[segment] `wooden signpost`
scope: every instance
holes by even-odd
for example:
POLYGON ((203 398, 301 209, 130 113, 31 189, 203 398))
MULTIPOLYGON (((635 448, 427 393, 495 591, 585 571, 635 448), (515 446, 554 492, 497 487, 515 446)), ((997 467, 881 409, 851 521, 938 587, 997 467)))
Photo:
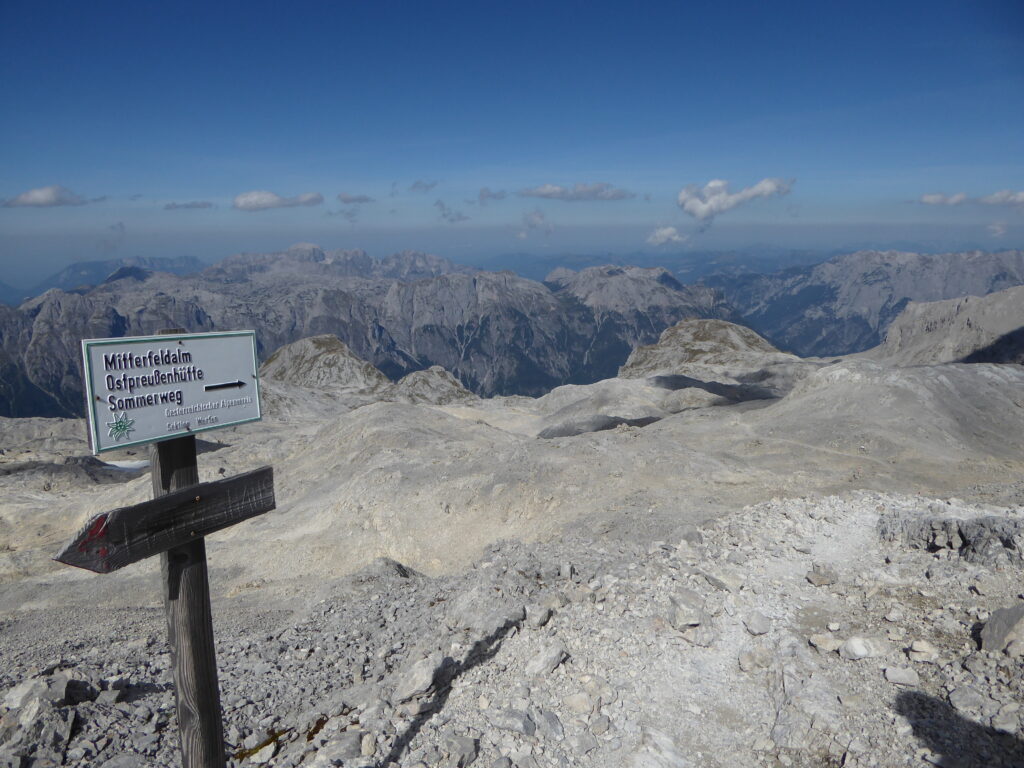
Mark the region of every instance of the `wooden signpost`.
MULTIPOLYGON (((83 341, 89 408, 90 437, 95 453, 129 444, 152 442, 151 465, 153 500, 95 515, 54 559, 102 574, 160 553, 183 768, 225 768, 225 756, 204 536, 275 508, 272 467, 212 482, 199 484, 194 432, 260 419, 252 333, 181 335, 170 341, 157 337, 83 341), (249 382, 256 387, 255 404, 252 397, 223 399, 223 390, 245 387, 249 382), (227 414, 234 409, 235 417, 201 416, 196 425, 177 417, 183 414, 227 414), (102 421, 97 403, 108 403, 113 422, 102 421), (244 360, 245 370, 226 371, 232 360, 244 360), (248 356, 241 343, 252 343, 248 356), (111 374, 128 367, 131 373, 111 374), (176 430, 185 436, 168 436, 176 430), (104 436, 102 423, 110 428, 104 436), (130 395, 119 396, 130 387, 130 395), (217 375, 205 378, 212 369, 217 375)), ((177 328, 161 335, 185 333, 177 328)))

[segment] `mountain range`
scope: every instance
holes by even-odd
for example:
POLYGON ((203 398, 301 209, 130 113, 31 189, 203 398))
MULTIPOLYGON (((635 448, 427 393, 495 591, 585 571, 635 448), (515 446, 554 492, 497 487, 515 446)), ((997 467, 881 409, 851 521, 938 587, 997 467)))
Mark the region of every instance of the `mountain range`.
POLYGON ((547 285, 506 272, 479 272, 423 253, 407 252, 376 260, 359 251, 326 251, 304 244, 279 254, 234 256, 196 275, 180 276, 124 265, 95 288, 71 291, 54 288, 14 308, 0 307, 0 415, 77 415, 81 409, 80 339, 143 335, 174 326, 194 332, 254 327, 261 359, 286 343, 317 334, 333 333, 392 379, 440 364, 476 394, 540 394, 559 384, 592 381, 613 375, 635 345, 653 342, 664 328, 686 317, 732 317, 718 290, 703 286, 683 286, 664 269, 598 267, 556 276, 547 285))
POLYGON ((721 289, 744 323, 784 350, 804 356, 822 356, 848 354, 872 348, 881 342, 889 325, 911 301, 928 302, 971 295, 980 296, 1024 283, 1024 250, 1009 250, 992 253, 975 251, 961 253, 927 254, 893 251, 861 251, 839 256, 813 266, 800 266, 768 274, 709 276, 704 284, 721 289))
MULTIPOLYGON (((687 286, 665 268, 604 265, 574 270, 556 267, 541 283, 510 272, 487 272, 412 250, 377 259, 360 250, 329 250, 301 243, 281 253, 235 255, 194 274, 177 274, 197 265, 192 261, 121 260, 77 265, 51 278, 52 288, 14 308, 0 305, 0 416, 77 415, 81 410, 80 339, 146 335, 171 326, 194 332, 255 328, 261 360, 284 345, 309 336, 332 334, 394 381, 414 371, 440 365, 475 395, 541 395, 560 385, 589 383, 613 377, 637 347, 654 343, 663 331, 685 318, 712 318, 740 322, 758 332, 781 351, 806 356, 832 356, 858 352, 880 344, 891 324, 911 303, 986 295, 1024 283, 1024 251, 941 254, 865 251, 838 256, 815 266, 799 266, 768 274, 719 274, 687 286), (113 271, 89 286, 78 283, 112 266, 113 271)), ((1008 337, 994 354, 1012 361, 1017 323, 1013 296, 989 312, 984 323, 1008 337)), ((937 320, 916 308, 898 327, 898 336, 909 337, 937 320)))

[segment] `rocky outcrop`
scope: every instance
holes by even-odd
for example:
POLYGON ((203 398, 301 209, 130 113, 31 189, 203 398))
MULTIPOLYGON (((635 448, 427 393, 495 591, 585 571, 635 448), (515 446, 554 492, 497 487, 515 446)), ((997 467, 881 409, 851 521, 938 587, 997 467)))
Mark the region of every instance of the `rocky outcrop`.
POLYGON ((387 398, 398 402, 413 403, 425 403, 437 405, 444 405, 469 402, 477 399, 473 393, 464 388, 460 382, 450 373, 440 366, 432 366, 427 369, 410 373, 393 385, 387 394, 387 398))
POLYGON ((618 373, 621 378, 645 378, 653 384, 680 393, 676 397, 686 407, 711 403, 724 404, 784 396, 801 379, 823 364, 819 361, 803 360, 793 355, 781 352, 751 329, 722 320, 710 319, 695 319, 681 322, 665 330, 656 344, 636 347, 618 373))
POLYGON ((797 362, 797 357, 781 352, 749 328, 722 320, 710 319, 695 319, 681 322, 666 329, 660 336, 656 344, 636 347, 619 371, 619 375, 626 378, 635 378, 660 374, 680 374, 694 370, 694 366, 734 366, 761 367, 767 362, 797 362))
POLYGON ((981 296, 1024 283, 1024 250, 1010 250, 994 253, 976 251, 933 255, 892 251, 862 251, 840 256, 812 267, 799 267, 765 275, 708 277, 705 284, 722 289, 726 298, 739 312, 743 322, 781 348, 802 355, 838 355, 862 351, 879 344, 890 324, 911 301, 927 302, 971 295, 981 296))
POLYGON ((889 327, 885 340, 881 345, 865 353, 865 357, 900 365, 927 365, 950 362, 983 362, 1024 364, 1024 286, 1017 286, 982 297, 972 296, 927 303, 911 302, 889 327))
POLYGON ((341 340, 332 335, 323 335, 299 340, 278 349, 260 368, 261 380, 277 382, 284 385, 319 389, 324 391, 365 393, 378 391, 389 386, 390 382, 382 373, 369 363, 356 357, 341 340))

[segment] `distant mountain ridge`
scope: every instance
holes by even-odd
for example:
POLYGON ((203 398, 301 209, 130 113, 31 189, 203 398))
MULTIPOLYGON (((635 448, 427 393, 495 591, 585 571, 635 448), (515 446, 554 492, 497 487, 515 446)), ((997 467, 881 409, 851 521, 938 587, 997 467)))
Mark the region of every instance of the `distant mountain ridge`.
POLYGON ((992 253, 977 250, 963 253, 927 254, 892 251, 861 251, 840 256, 810 267, 796 267, 769 274, 708 277, 703 283, 722 290, 728 302, 736 308, 741 321, 784 350, 804 356, 827 356, 859 352, 880 344, 888 327, 910 301, 927 302, 972 295, 981 296, 1024 283, 1024 250, 1009 250, 992 253))
POLYGON ((165 257, 145 257, 137 256, 112 259, 75 262, 60 270, 22 293, 29 297, 37 296, 52 288, 56 288, 66 291, 98 285, 120 269, 127 267, 133 267, 152 272, 166 272, 177 275, 185 275, 198 273, 208 266, 193 256, 165 257))
POLYGON ((235 282, 250 279, 255 275, 292 274, 299 272, 307 278, 317 274, 330 278, 347 278, 351 277, 405 280, 425 279, 451 273, 472 273, 479 270, 457 264, 445 258, 419 251, 407 250, 381 258, 370 257, 364 250, 325 250, 315 244, 299 243, 282 252, 266 254, 239 254, 228 257, 205 270, 204 276, 211 279, 235 282))
POLYGON ((151 334, 166 327, 182 327, 192 331, 255 328, 262 358, 283 345, 311 335, 335 334, 357 355, 396 380, 411 372, 440 365, 476 394, 541 394, 563 383, 584 383, 614 375, 635 344, 653 342, 664 328, 687 317, 732 317, 719 292, 705 286, 683 286, 661 269, 602 267, 569 274, 564 283, 549 286, 508 273, 479 272, 421 252, 405 252, 383 259, 371 259, 362 251, 324 251, 313 245, 300 245, 282 253, 234 256, 195 275, 185 277, 125 267, 94 288, 71 292, 53 288, 13 309, 0 310, 0 415, 78 415, 82 393, 79 339, 151 334))
POLYGON ((5 304, 9 306, 16 306, 24 297, 25 291, 16 288, 0 280, 0 304, 5 304))

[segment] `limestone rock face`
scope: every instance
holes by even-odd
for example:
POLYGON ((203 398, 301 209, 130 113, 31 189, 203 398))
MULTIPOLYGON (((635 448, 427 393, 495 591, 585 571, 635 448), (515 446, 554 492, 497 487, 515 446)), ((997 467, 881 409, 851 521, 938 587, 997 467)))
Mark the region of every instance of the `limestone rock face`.
POLYGON ((1014 606, 993 611, 990 619, 981 630, 982 649, 989 651, 1004 651, 1012 642, 1024 640, 1024 603, 1019 603, 1014 606))
POLYGON ((706 284, 723 289, 727 301, 737 309, 743 322, 783 349, 802 355, 837 355, 863 351, 880 343, 891 323, 911 301, 928 302, 969 295, 981 296, 1024 283, 1024 250, 1009 250, 993 253, 978 251, 934 255, 892 251, 861 251, 839 256, 815 266, 792 268, 766 275, 718 276, 706 279, 706 284))
POLYGON ((971 296, 932 302, 911 302, 892 323, 882 344, 864 353, 865 357, 899 365, 931 365, 950 362, 983 362, 1024 364, 1024 285, 1010 288, 981 297, 971 296))

